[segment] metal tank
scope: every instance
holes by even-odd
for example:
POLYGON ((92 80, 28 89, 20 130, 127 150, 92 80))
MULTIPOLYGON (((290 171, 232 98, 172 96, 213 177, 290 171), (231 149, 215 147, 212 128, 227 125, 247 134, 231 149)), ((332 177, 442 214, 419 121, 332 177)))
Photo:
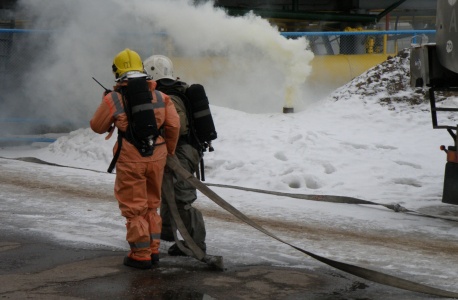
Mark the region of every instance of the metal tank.
POLYGON ((458 22, 457 18, 458 2, 457 0, 438 0, 437 3, 436 32, 436 46, 438 59, 442 66, 458 74, 458 22))
POLYGON ((443 189, 442 202, 452 204, 458 205, 458 154, 457 150, 458 140, 457 136, 458 128, 458 124, 438 124, 437 112, 458 112, 458 108, 454 107, 437 107, 435 98, 436 92, 449 93, 458 93, 458 22, 457 18, 458 6, 458 0, 437 0, 437 6, 436 29, 436 44, 416 45, 411 48, 411 59, 410 63, 411 71, 411 86, 417 87, 429 88, 429 94, 431 109, 432 124, 434 129, 446 129, 453 140, 453 145, 446 147, 441 145, 440 149, 446 152, 446 160, 443 189))

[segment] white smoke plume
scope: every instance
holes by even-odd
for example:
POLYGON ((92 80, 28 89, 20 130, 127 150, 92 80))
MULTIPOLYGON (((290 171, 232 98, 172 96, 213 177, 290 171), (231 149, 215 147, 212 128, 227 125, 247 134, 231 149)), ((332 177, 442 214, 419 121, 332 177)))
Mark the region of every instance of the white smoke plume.
POLYGON ((306 50, 305 38, 286 39, 264 19, 250 14, 243 17, 229 17, 224 10, 214 7, 212 1, 197 6, 186 0, 20 0, 21 14, 32 21, 34 29, 53 30, 48 34, 28 34, 30 62, 21 74, 21 86, 12 97, 16 109, 28 106, 28 111, 35 118, 53 118, 80 121, 88 121, 101 101, 103 89, 93 81, 93 76, 108 88, 112 88, 114 78, 111 69, 113 57, 119 52, 127 48, 137 51, 144 60, 154 54, 171 55, 175 65, 174 74, 187 83, 200 83, 205 86, 211 104, 257 113, 280 112, 283 106, 291 107, 302 100, 301 90, 311 68, 308 64, 314 55, 306 50))

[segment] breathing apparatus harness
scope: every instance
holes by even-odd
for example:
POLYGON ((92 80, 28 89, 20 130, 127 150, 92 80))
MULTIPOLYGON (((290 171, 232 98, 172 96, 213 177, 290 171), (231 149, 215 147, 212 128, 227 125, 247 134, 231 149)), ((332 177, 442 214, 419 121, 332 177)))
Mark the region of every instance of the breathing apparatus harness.
POLYGON ((188 122, 189 130, 187 135, 180 137, 197 150, 200 158, 200 175, 197 171, 197 175, 200 180, 205 181, 204 164, 203 156, 205 151, 213 152, 212 140, 217 138, 214 122, 210 111, 209 102, 203 86, 199 84, 194 84, 188 87, 184 93, 173 89, 167 89, 159 83, 156 89, 163 90, 168 96, 173 95, 179 97, 185 105, 188 122))
POLYGON ((114 91, 121 94, 122 102, 128 121, 128 126, 125 132, 118 130, 118 148, 108 169, 108 173, 112 173, 121 152, 123 138, 133 145, 139 152, 142 157, 148 157, 153 155, 155 146, 166 144, 164 142, 156 145, 156 141, 161 132, 158 128, 154 112, 154 106, 152 102, 153 97, 145 77, 133 78, 128 80, 127 86, 122 86, 114 91))

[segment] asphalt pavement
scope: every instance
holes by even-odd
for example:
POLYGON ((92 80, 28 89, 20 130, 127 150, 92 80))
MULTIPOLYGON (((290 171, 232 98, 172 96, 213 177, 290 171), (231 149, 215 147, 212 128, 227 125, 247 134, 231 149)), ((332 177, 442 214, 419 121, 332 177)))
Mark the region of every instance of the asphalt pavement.
POLYGON ((161 261, 150 270, 138 270, 122 265, 123 257, 126 253, 84 243, 62 244, 51 237, 41 233, 9 227, 0 220, 1 229, 0 234, 0 299, 76 300, 77 299, 127 299, 137 300, 146 299, 178 300, 243 299, 352 299, 356 300, 389 299, 437 299, 441 298, 401 290, 366 281, 328 267, 293 268, 277 267, 269 265, 238 265, 225 261, 225 271, 213 270, 207 265, 188 257, 171 257, 161 252, 161 261))

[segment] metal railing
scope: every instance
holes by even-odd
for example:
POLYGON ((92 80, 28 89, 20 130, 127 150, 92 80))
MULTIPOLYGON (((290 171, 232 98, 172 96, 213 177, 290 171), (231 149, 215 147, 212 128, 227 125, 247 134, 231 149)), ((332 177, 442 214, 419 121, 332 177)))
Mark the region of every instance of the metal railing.
POLYGON ((436 30, 390 31, 382 31, 362 30, 364 31, 324 32, 283 32, 280 34, 288 38, 306 37, 309 42, 310 48, 316 55, 332 55, 343 54, 347 55, 364 54, 378 54, 397 53, 397 50, 410 47, 412 43, 415 44, 420 36, 422 43, 435 43, 436 30))

